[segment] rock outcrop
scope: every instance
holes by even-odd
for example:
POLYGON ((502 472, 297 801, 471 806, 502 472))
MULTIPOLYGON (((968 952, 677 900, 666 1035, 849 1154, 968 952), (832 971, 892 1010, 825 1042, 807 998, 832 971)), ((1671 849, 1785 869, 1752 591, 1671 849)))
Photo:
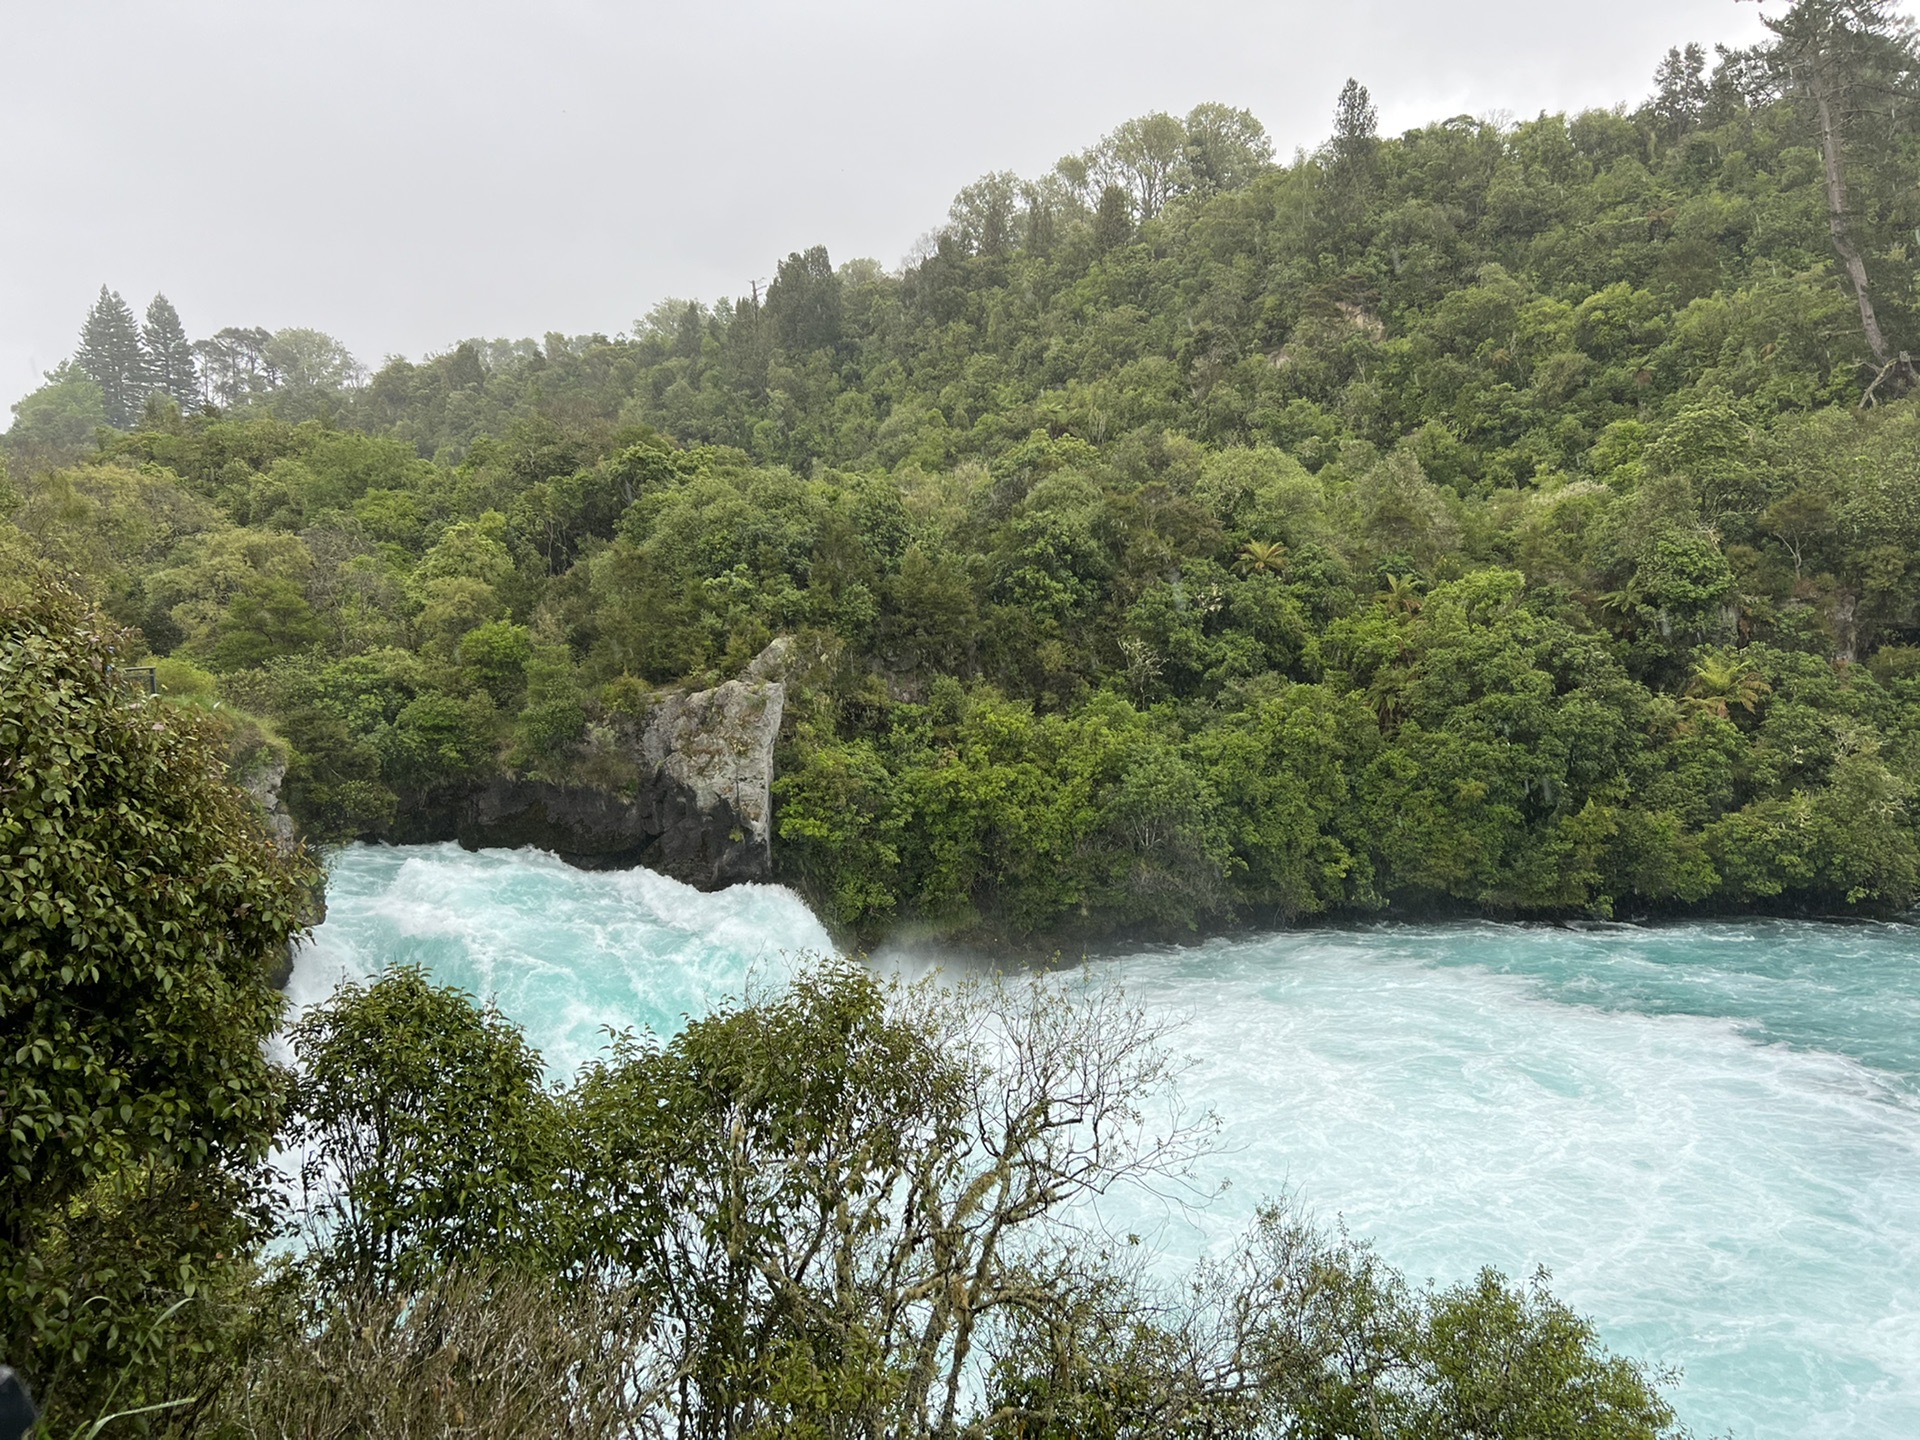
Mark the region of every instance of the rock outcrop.
POLYGON ((284 852, 294 849, 298 839, 296 823, 284 804, 281 791, 289 765, 287 754, 277 747, 264 752, 244 775, 236 776, 237 782, 253 799, 259 807, 269 832, 278 848, 284 852))
POLYGON ((785 688, 781 681, 740 679, 707 691, 665 698, 650 718, 642 739, 642 753, 655 778, 648 792, 648 825, 658 833, 655 851, 642 862, 705 890, 744 880, 768 880, 772 876, 770 791, 774 750, 784 708, 785 688))
MULTIPOLYGON (((634 782, 614 787, 497 776, 467 795, 448 795, 399 827, 406 841, 456 840, 467 849, 535 847, 586 869, 651 868, 709 892, 735 883, 771 881, 771 792, 774 750, 784 711, 791 640, 777 640, 736 679, 705 691, 666 694, 657 701, 640 731, 623 742, 634 782)), ((288 767, 284 753, 249 757, 241 783, 257 801, 276 843, 287 849, 298 843, 298 831, 279 794, 288 767)), ((284 989, 292 969, 291 951, 274 966, 273 984, 284 989)), ((315 894, 309 924, 326 916, 323 889, 315 894)))
MULTIPOLYGON (((283 852, 291 852, 301 843, 296 822, 286 806, 281 793, 288 767, 287 753, 275 744, 245 756, 232 757, 236 765, 229 775, 256 802, 273 843, 283 852)), ((294 946, 292 942, 272 956, 268 963, 268 979, 274 988, 284 990, 292 975, 294 946)), ((327 916, 324 877, 310 890, 303 925, 318 926, 327 916)))
POLYGON ((705 890, 772 878, 770 786, 774 751, 786 700, 782 674, 788 641, 776 641, 740 678, 705 691, 667 694, 656 703, 635 745, 639 781, 629 792, 502 776, 486 784, 464 806, 456 826, 457 839, 467 849, 534 846, 587 869, 648 867, 705 890))

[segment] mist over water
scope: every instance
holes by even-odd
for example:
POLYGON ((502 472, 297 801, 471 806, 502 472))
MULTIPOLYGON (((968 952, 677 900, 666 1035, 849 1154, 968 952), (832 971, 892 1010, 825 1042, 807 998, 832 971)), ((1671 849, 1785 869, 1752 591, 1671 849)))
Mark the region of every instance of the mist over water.
MULTIPOLYGON (((1414 1279, 1461 1280, 1486 1263, 1517 1276, 1546 1265, 1557 1293, 1596 1320, 1613 1347, 1687 1370, 1675 1402, 1699 1435, 1909 1437, 1920 1433, 1920 934, 1907 927, 1755 923, 1596 929, 1467 925, 1300 932, 1096 961, 1148 1008, 1187 1019, 1181 1042, 1195 1060, 1185 1093, 1222 1114, 1227 1148, 1213 1166, 1231 1188, 1200 1213, 1147 1204, 1113 1218, 1182 1256, 1227 1243, 1260 1199, 1288 1190, 1326 1221, 1338 1216, 1414 1279)), ((563 1075, 600 1047, 602 1026, 669 1029, 751 983, 776 983, 801 952, 829 950, 827 933, 794 895, 776 887, 743 887, 707 897, 651 873, 582 874, 547 856, 438 847, 347 849, 334 864, 327 922, 299 958, 291 991, 297 1004, 323 997, 340 978, 407 961, 500 1004, 563 1075)))

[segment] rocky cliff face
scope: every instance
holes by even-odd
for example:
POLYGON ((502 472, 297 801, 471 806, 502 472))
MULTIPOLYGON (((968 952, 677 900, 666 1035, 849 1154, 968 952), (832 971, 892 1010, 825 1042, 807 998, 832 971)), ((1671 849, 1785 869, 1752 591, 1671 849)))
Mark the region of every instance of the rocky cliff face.
POLYGON ((774 748, 786 700, 782 673, 788 641, 777 641, 742 677, 706 691, 667 695, 656 704, 637 742, 640 782, 630 793, 501 776, 482 787, 463 808, 456 824, 457 839, 467 849, 534 846, 585 868, 649 867, 707 891, 772 877, 770 787, 774 748))
MULTIPOLYGON (((281 793, 288 766, 286 754, 276 747, 243 759, 244 768, 231 772, 233 780, 252 797, 260 809, 267 829, 277 847, 284 852, 293 850, 300 842, 296 822, 285 806, 281 793)), ((283 951, 274 955, 269 962, 269 980, 275 989, 284 989, 292 974, 294 946, 290 943, 283 951)), ((316 884, 309 896, 305 921, 306 925, 319 925, 326 917, 325 889, 323 881, 316 884)))
POLYGON ((266 826, 276 845, 283 851, 291 850, 297 842, 297 825, 282 800, 281 791, 288 768, 288 759, 284 753, 276 749, 265 754, 243 775, 233 777, 260 807, 266 826))
MULTIPOLYGON (((619 789, 498 776, 466 796, 448 796, 398 828, 402 843, 457 839, 466 849, 535 847, 589 870, 648 867, 710 892, 737 883, 771 881, 771 787, 774 749, 784 710, 791 640, 776 640, 739 678, 704 691, 663 695, 629 745, 637 782, 619 789)), ((241 783, 257 801, 278 844, 290 846, 298 842, 296 825, 279 796, 287 761, 277 752, 250 761, 241 783)), ((283 989, 293 966, 290 952, 272 978, 283 989)), ((311 923, 325 919, 323 891, 315 895, 311 923)))

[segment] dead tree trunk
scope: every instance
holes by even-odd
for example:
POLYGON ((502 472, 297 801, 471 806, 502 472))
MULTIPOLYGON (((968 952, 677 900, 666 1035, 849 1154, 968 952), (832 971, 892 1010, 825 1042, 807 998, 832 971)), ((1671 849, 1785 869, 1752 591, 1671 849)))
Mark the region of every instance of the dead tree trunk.
POLYGON ((1808 71, 1810 87, 1817 112, 1831 240, 1849 280, 1858 305, 1864 338, 1877 361, 1884 367, 1897 363, 1880 325, 1871 297, 1870 284, 1864 260, 1851 235, 1845 162, 1837 99, 1828 71, 1828 59, 1817 52, 1811 56, 1808 71))

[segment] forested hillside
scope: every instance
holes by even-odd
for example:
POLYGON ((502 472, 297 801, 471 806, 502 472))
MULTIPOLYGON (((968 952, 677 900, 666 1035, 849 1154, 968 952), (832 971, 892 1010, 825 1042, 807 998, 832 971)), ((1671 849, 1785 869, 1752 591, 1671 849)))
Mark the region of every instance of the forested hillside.
POLYGON ((151 648, 168 688, 262 716, 292 749, 288 799, 313 838, 390 837, 497 770, 617 787, 631 779, 623 743, 659 688, 733 675, 778 634, 800 640, 777 786, 776 862, 834 923, 866 940, 899 931, 1049 944, 1385 909, 1557 915, 1748 909, 1900 911, 1920 894, 1920 422, 1906 350, 1920 348, 1920 78, 1912 32, 1879 3, 1800 0, 1753 52, 1673 51, 1641 106, 1508 123, 1459 117, 1383 138, 1365 90, 1349 85, 1323 148, 1281 164, 1253 116, 1221 105, 1131 121, 1044 177, 984 176, 900 270, 801 249, 741 299, 661 302, 626 335, 470 343, 366 374, 324 334, 230 329, 194 346, 163 299, 139 323, 105 291, 75 359, 14 409, 0 548, 69 572, 151 648))

